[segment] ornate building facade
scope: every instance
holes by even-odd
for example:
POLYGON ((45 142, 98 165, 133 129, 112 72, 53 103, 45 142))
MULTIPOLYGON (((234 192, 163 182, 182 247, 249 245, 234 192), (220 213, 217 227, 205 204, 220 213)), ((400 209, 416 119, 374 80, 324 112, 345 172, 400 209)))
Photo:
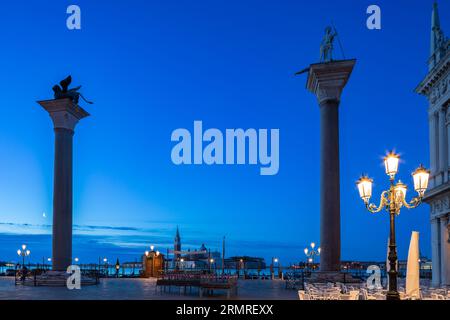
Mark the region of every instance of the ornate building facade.
POLYGON ((430 215, 432 242, 432 258, 433 286, 450 286, 450 223, 449 219, 450 213, 450 100, 450 41, 445 35, 441 28, 437 4, 435 1, 432 13, 432 22, 430 56, 428 63, 429 67, 428 74, 416 89, 417 93, 426 96, 429 102, 428 113, 430 152, 430 168, 431 172, 428 192, 426 194, 424 200, 430 205, 431 211, 430 215))

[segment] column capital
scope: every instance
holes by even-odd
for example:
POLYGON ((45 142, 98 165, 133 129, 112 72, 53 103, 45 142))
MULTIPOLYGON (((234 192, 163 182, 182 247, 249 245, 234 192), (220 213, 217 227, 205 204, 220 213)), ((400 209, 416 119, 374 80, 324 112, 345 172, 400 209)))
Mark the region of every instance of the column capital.
POLYGON ((90 114, 78 105, 74 103, 69 99, 53 99, 51 100, 47 100, 37 101, 37 103, 43 107, 49 114, 52 120, 54 125, 54 129, 66 129, 74 132, 75 127, 79 120, 80 120, 88 116, 90 114))
POLYGON ((342 92, 351 74, 357 59, 353 59, 351 60, 339 60, 326 63, 312 64, 310 65, 307 83, 307 89, 311 92, 316 95, 319 105, 326 101, 333 100, 339 103, 342 92))
POLYGON ((443 224, 447 225, 449 221, 449 217, 448 214, 446 214, 442 216, 441 215, 440 219, 443 224))

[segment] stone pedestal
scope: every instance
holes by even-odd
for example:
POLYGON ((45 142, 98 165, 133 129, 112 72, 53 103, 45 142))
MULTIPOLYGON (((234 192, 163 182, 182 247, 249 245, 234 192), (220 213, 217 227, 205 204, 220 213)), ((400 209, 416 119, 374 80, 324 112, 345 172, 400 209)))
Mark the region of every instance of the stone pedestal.
POLYGON ((340 186, 339 155, 339 108, 341 94, 350 76, 356 61, 357 60, 343 60, 324 63, 310 65, 307 83, 307 89, 316 95, 320 109, 321 125, 321 175, 320 179, 321 191, 320 205, 321 209, 321 221, 320 244, 321 248, 320 265, 320 270, 327 272, 335 272, 340 270, 340 186))
POLYGON ((72 257, 72 150, 74 130, 78 121, 90 115, 86 111, 74 103, 69 99, 61 99, 57 100, 46 100, 38 102, 49 114, 53 122, 55 135, 54 179, 53 202, 53 222, 52 245, 52 270, 65 271, 71 263, 72 257))

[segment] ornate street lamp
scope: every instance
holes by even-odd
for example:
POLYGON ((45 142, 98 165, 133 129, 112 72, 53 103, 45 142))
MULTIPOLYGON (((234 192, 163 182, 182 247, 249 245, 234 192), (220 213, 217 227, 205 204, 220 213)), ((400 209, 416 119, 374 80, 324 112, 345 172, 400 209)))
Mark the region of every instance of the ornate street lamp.
POLYGON ((388 257, 390 266, 389 277, 389 286, 387 294, 387 300, 399 300, 400 298, 397 289, 397 277, 398 273, 396 268, 397 260, 395 233, 395 217, 400 214, 400 210, 403 206, 409 209, 415 208, 421 204, 425 192, 428 186, 429 172, 422 165, 412 173, 414 184, 414 188, 418 195, 409 202, 406 201, 407 186, 400 181, 395 184, 395 176, 398 171, 399 155, 393 152, 389 152, 384 159, 385 171, 389 177, 390 185, 388 190, 382 192, 380 202, 378 206, 369 202, 372 195, 372 186, 373 180, 363 175, 357 182, 359 194, 369 212, 376 213, 384 209, 389 212, 390 220, 389 252, 388 257))
MULTIPOLYGON (((321 252, 321 248, 320 247, 315 250, 315 243, 313 242, 309 245, 311 246, 311 250, 310 250, 307 248, 304 249, 304 252, 308 259, 307 258, 308 263, 310 263, 314 264, 314 257, 317 256, 319 256, 321 252)), ((313 264, 313 269, 314 267, 314 265, 313 264)))
POLYGON ((184 270, 184 258, 181 258, 180 260, 180 264, 181 270, 184 270))
POLYGON ((29 256, 31 252, 30 250, 26 249, 27 247, 24 243, 22 246, 22 250, 17 250, 17 254, 22 257, 22 266, 24 269, 25 265, 25 257, 29 256))
MULTIPOLYGON (((272 280, 275 279, 275 263, 277 264, 279 263, 279 259, 274 257, 272 257, 271 265, 270 266, 271 276, 272 280)), ((279 269, 279 264, 278 267, 279 269)))

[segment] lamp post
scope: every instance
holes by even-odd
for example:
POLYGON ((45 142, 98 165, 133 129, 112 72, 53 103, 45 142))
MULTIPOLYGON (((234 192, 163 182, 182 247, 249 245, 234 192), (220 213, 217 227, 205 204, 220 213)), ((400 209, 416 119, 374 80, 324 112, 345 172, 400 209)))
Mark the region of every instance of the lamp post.
POLYGON ((152 267, 153 272, 155 277, 159 276, 158 275, 158 274, 155 270, 155 261, 156 257, 159 257, 160 253, 159 251, 156 251, 153 256, 152 261, 153 266, 152 267))
POLYGON ((25 244, 22 245, 22 250, 17 250, 17 255, 20 257, 22 257, 22 269, 25 268, 25 257, 28 257, 30 255, 31 251, 27 249, 27 245, 25 244))
POLYGON ((278 263, 279 259, 274 257, 272 257, 271 269, 271 273, 272 281, 275 277, 274 271, 275 267, 275 263, 278 263))
POLYGON ((104 267, 105 271, 105 275, 107 278, 109 274, 108 265, 108 260, 105 256, 105 258, 103 258, 104 267))
POLYGON ((384 157, 385 173, 389 176, 390 184, 389 189, 382 192, 379 206, 369 202, 372 195, 372 186, 373 180, 363 175, 357 182, 359 194, 369 212, 376 213, 384 209, 389 213, 390 221, 389 251, 388 258, 390 267, 389 274, 389 286, 386 298, 388 300, 399 300, 400 298, 397 289, 397 278, 398 272, 396 267, 397 259, 395 232, 395 217, 400 214, 400 210, 403 206, 409 209, 417 208, 421 203, 425 192, 428 186, 429 172, 421 165, 412 173, 414 184, 414 188, 418 195, 409 202, 405 201, 406 196, 407 186, 400 181, 395 184, 395 177, 398 171, 398 167, 400 156, 391 151, 384 157))
MULTIPOLYGON (((307 248, 304 249, 304 252, 307 257, 307 262, 310 263, 314 264, 314 258, 315 256, 319 256, 321 252, 321 248, 319 246, 316 251, 315 246, 316 246, 314 242, 313 242, 309 245, 311 246, 311 250, 310 250, 307 248)), ((313 268, 314 270, 314 266, 313 264, 313 268)))
POLYGON ((21 248, 23 249, 21 250, 22 249, 17 250, 17 254, 22 257, 22 268, 26 267, 25 266, 25 257, 29 256, 31 252, 30 250, 26 249, 27 247, 24 243, 21 248))
POLYGON ((213 257, 212 259, 211 257, 209 260, 209 269, 210 275, 212 273, 212 269, 214 261, 213 257))

